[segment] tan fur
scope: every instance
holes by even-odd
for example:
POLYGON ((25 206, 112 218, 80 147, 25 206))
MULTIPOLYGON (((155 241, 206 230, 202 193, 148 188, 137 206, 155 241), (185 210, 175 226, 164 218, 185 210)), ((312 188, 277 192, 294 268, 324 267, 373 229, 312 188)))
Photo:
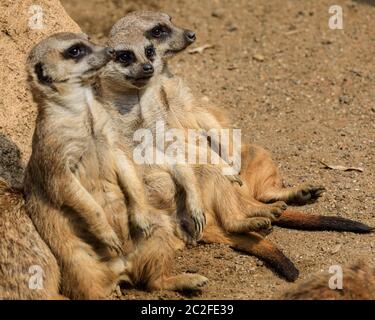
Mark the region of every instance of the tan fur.
MULTIPOLYGON (((170 233, 162 215, 156 218, 148 215, 149 207, 144 197, 143 185, 126 153, 126 146, 117 139, 111 117, 99 101, 93 98, 91 82, 97 70, 110 60, 105 49, 96 47, 80 36, 69 34, 58 34, 46 40, 37 46, 31 54, 29 60, 29 73, 32 78, 33 89, 43 97, 38 104, 39 109, 33 141, 33 151, 26 171, 25 184, 25 192, 27 196, 27 208, 40 234, 49 245, 59 261, 62 274, 63 292, 73 298, 105 298, 119 280, 133 280, 135 285, 144 280, 149 288, 163 288, 163 282, 158 287, 155 283, 161 279, 168 279, 165 258, 160 259, 156 252, 156 247, 161 256, 171 256, 174 249, 166 243, 161 246, 161 239, 168 239, 170 233), (62 58, 62 48, 65 50, 78 41, 93 50, 77 62, 62 58), (44 72, 52 79, 51 83, 41 83, 33 69, 38 62, 43 63, 44 72), (149 241, 131 232, 128 225, 128 219, 134 232, 138 229, 147 234, 152 224, 155 234, 149 241), (145 273, 139 273, 139 268, 151 260, 151 267, 145 273), (65 72, 63 83, 55 80, 58 72, 65 72), (54 65, 61 68, 49 68, 45 61, 51 63, 54 59, 54 65), (148 272, 155 274, 155 279, 151 278, 147 282, 148 272), (127 254, 125 259, 121 253, 127 254)), ((189 288, 194 289, 204 284, 208 279, 196 274, 197 283, 189 288)))
POLYGON ((4 181, 0 179, 0 289, 0 299, 65 299, 59 293, 60 271, 56 260, 51 251, 41 238, 35 228, 32 222, 25 211, 23 194, 20 191, 12 188, 4 181), (35 287, 35 283, 32 278, 35 274, 35 269, 32 268, 41 268, 42 272, 42 277, 41 288, 35 287))
POLYGON ((375 300, 375 267, 363 261, 358 261, 350 265, 343 267, 343 289, 330 289, 329 284, 329 280, 334 274, 326 272, 322 273, 318 273, 301 281, 292 287, 288 289, 281 295, 276 298, 280 299, 293 300, 375 300))

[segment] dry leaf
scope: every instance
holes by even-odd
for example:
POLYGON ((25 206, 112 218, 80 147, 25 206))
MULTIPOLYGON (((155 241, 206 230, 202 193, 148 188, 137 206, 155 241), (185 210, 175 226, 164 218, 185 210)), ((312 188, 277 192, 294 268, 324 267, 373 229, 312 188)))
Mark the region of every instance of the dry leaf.
POLYGON ((334 165, 328 164, 322 161, 320 161, 325 167, 326 168, 335 170, 344 171, 354 171, 363 172, 364 170, 363 168, 359 167, 350 167, 339 165, 334 165))
POLYGON ((201 54, 206 50, 212 48, 214 48, 214 45, 207 44, 190 50, 187 52, 190 54, 194 54, 198 53, 201 54))

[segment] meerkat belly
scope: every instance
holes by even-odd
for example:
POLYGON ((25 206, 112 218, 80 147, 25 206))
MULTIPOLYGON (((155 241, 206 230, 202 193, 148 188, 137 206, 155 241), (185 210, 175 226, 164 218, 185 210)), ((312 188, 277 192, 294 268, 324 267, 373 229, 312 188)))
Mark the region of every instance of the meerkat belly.
MULTIPOLYGON (((116 173, 113 167, 113 162, 108 155, 111 151, 107 148, 90 142, 86 151, 81 156, 75 167, 74 174, 83 186, 93 198, 104 210, 108 222, 124 244, 128 239, 128 223, 125 198, 123 193, 118 184, 116 173)), ((91 243, 95 242, 87 228, 83 227, 82 221, 77 215, 70 213, 68 208, 65 208, 66 216, 70 225, 73 229, 75 234, 91 243)))
POLYGON ((128 240, 128 219, 126 203, 124 192, 119 185, 116 166, 113 158, 112 157, 113 151, 112 147, 105 144, 98 148, 99 168, 99 183, 101 196, 103 197, 103 202, 102 206, 107 215, 107 219, 121 240, 124 242, 128 240))

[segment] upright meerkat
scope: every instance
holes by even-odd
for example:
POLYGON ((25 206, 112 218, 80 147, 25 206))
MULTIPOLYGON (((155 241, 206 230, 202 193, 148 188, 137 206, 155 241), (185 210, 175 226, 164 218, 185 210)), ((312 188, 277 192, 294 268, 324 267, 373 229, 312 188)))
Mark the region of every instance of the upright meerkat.
POLYGON ((32 222, 25 211, 24 200, 22 192, 11 187, 4 181, 0 179, 0 286, 0 300, 15 299, 39 300, 52 299, 59 299, 64 298, 59 294, 60 276, 60 271, 56 259, 49 248, 39 235, 32 222))
POLYGON ((60 33, 43 40, 31 52, 28 59, 28 69, 34 95, 38 103, 38 113, 34 135, 32 153, 26 171, 24 184, 27 210, 43 239, 48 243, 60 264, 64 294, 72 298, 105 298, 119 281, 124 280, 153 289, 197 289, 208 281, 204 276, 184 274, 176 276, 169 276, 169 266, 176 243, 167 217, 161 214, 155 217, 150 215, 148 203, 139 201, 144 193, 142 182, 126 153, 126 146, 118 139, 111 118, 102 104, 93 97, 92 82, 100 71, 111 59, 114 51, 91 44, 84 35, 60 33), (132 229, 139 229, 151 238, 147 239, 132 234, 132 229), (151 225, 153 229, 150 237, 151 225))

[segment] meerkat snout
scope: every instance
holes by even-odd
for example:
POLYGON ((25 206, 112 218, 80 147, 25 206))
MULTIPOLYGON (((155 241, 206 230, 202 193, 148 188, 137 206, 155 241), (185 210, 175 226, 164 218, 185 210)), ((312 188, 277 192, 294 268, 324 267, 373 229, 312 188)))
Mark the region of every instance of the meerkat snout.
POLYGON ((149 63, 145 63, 147 64, 143 64, 143 71, 145 75, 152 75, 154 73, 154 69, 152 65, 149 63))
POLYGON ((194 31, 189 30, 185 30, 185 38, 190 44, 194 42, 196 39, 196 35, 194 31))

